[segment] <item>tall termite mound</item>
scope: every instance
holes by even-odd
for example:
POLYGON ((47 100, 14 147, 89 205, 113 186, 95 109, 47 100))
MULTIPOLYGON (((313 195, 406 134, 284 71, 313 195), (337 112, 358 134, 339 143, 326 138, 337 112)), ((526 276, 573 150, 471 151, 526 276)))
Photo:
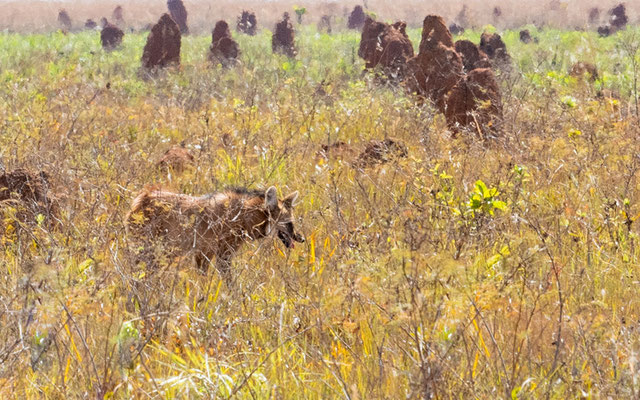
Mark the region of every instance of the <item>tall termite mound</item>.
POLYGON ((124 25, 124 13, 123 9, 121 5, 117 5, 114 9, 112 13, 112 18, 114 22, 115 25, 122 26, 124 25))
POLYGON ((188 34, 189 32, 187 21, 188 14, 182 0, 167 0, 167 6, 170 14, 173 19, 178 25, 182 34, 188 34))
POLYGON ((609 11, 610 19, 610 25, 617 30, 623 29, 628 23, 628 18, 626 14, 626 8, 624 4, 619 4, 614 7, 609 11))
POLYGON ((62 29, 69 31, 72 29, 72 22, 71 18, 68 13, 65 9, 61 9, 58 14, 58 21, 62 29))
POLYGON ((409 89, 420 96, 434 102, 436 106, 440 111, 444 110, 446 95, 464 74, 462 58, 455 50, 452 36, 446 26, 442 16, 430 15, 424 18, 421 41, 419 48, 419 53, 408 62, 409 70, 407 81, 409 89))
POLYGON ((272 51, 275 53, 279 53, 284 54, 290 57, 294 57, 297 53, 295 46, 295 34, 293 26, 290 20, 289 13, 285 12, 281 21, 276 24, 274 32, 272 36, 272 51))
POLYGON ((365 25, 366 15, 361 5, 356 5, 350 14, 348 18, 348 29, 360 29, 365 25))
POLYGON ((164 13, 161 17, 157 24, 153 26, 148 36, 146 44, 143 51, 142 64, 144 68, 149 69, 163 68, 168 66, 180 64, 181 32, 179 27, 169 14, 164 13))
POLYGON ((240 51, 237 43, 233 39, 228 25, 226 21, 220 19, 216 24, 212 33, 212 43, 210 49, 209 60, 215 63, 219 63, 226 66, 232 64, 238 58, 240 51))

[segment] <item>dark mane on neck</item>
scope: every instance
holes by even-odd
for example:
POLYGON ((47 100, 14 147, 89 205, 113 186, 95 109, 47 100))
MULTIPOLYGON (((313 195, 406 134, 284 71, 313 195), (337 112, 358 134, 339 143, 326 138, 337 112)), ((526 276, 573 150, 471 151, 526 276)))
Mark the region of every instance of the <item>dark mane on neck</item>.
POLYGON ((259 197, 264 198, 265 194, 264 190, 249 189, 245 187, 228 187, 224 189, 224 192, 230 192, 238 195, 250 197, 259 197))

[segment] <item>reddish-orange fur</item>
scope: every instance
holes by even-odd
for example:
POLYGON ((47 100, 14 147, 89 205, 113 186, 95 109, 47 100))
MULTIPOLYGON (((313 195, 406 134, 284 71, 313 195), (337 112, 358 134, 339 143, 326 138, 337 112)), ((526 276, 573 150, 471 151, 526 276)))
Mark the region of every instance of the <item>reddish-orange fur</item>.
POLYGON ((166 247, 167 253, 175 256, 193 254, 200 269, 205 272, 209 263, 215 257, 218 270, 228 279, 231 259, 244 242, 263 238, 275 231, 287 247, 293 247, 293 240, 301 242, 305 240, 294 232, 292 210, 298 192, 294 193, 281 200, 277 200, 275 188, 271 187, 266 192, 251 192, 244 190, 233 189, 198 197, 159 190, 146 190, 135 198, 130 211, 126 218, 130 231, 136 238, 141 239, 148 245, 156 241, 161 241, 166 247))

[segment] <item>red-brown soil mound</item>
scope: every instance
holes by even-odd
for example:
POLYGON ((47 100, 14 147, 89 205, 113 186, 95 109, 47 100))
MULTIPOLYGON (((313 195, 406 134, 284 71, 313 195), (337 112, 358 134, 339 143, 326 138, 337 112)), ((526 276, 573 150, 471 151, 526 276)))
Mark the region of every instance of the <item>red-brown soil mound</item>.
POLYGON ((406 33, 406 23, 399 21, 392 25, 375 21, 367 16, 362 32, 358 55, 366 61, 366 68, 374 68, 379 65, 386 71, 392 73, 404 71, 408 60, 414 56, 413 47, 406 33))
POLYGON ((480 47, 479 45, 480 50, 487 54, 490 59, 500 65, 510 64, 511 60, 509 55, 505 44, 499 34, 495 33, 491 34, 487 33, 483 33, 481 36, 480 47))
POLYGON ((381 164, 386 163, 394 159, 405 158, 408 156, 408 151, 406 145, 399 140, 387 138, 381 141, 372 141, 367 144, 363 152, 358 157, 355 166, 363 168, 373 166, 377 164, 381 164))
POLYGON ((532 42, 533 40, 533 38, 532 38, 529 30, 528 29, 524 29, 519 32, 519 37, 521 42, 527 44, 532 42))
POLYGON ((216 23, 214 30, 212 32, 212 41, 209 58, 212 62, 219 63, 226 65, 235 61, 238 57, 240 53, 238 45, 233 39, 228 25, 226 21, 221 20, 216 23))
POLYGON ((108 50, 112 50, 116 48, 121 45, 124 36, 124 32, 119 28, 111 23, 107 23, 102 30, 100 36, 103 49, 108 50))
POLYGON ((443 18, 435 15, 428 15, 423 22, 423 27, 420 45, 419 48, 419 52, 437 47, 437 44, 440 43, 447 47, 454 47, 454 44, 452 36, 446 26, 443 18))
POLYGON ((17 169, 10 172, 6 172, 0 176, 0 204, 4 204, 9 205, 18 209, 17 217, 22 221, 35 221, 38 214, 42 214, 50 221, 58 216, 58 201, 50 191, 49 178, 48 174, 44 172, 36 173, 29 172, 25 169, 17 169))
POLYGON ((580 78, 587 75, 590 81, 595 82, 599 76, 597 68, 594 64, 583 62, 578 62, 573 64, 569 70, 569 75, 573 77, 580 78))
POLYGON ((432 15, 424 18, 419 54, 408 61, 408 69, 407 86, 413 92, 434 102, 436 106, 440 111, 444 110, 446 94, 451 90, 464 74, 462 60, 460 56, 455 50, 452 37, 441 17, 432 15))
POLYGON ((279 53, 284 54, 290 57, 294 57, 297 53, 295 46, 295 32, 288 13, 285 11, 282 21, 278 22, 275 27, 275 30, 272 36, 272 51, 275 53, 279 53))
POLYGON ((455 50, 460 56, 462 60, 465 72, 468 72, 474 69, 481 68, 491 68, 491 63, 487 55, 481 51, 479 49, 474 43, 468 40, 458 40, 455 44, 455 50))
POLYGON ((163 14, 157 24, 152 28, 143 51, 142 62, 143 67, 147 69, 162 68, 172 65, 180 65, 181 34, 180 29, 174 20, 167 14, 163 14))
POLYGON ((475 69, 457 83, 450 93, 447 99, 445 115, 449 127, 455 134, 462 127, 470 127, 479 134, 481 138, 486 138, 490 132, 499 133, 503 114, 500 90, 494 75, 491 69, 475 69))

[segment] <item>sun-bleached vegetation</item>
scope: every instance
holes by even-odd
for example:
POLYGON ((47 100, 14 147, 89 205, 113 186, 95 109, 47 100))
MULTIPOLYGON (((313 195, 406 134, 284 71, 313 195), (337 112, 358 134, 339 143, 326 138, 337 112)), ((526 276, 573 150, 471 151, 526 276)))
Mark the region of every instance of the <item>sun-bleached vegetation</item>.
MULTIPOLYGON (((239 49, 238 62, 226 67, 210 62, 211 34, 199 33, 195 16, 191 35, 182 37, 181 64, 151 75, 139 69, 147 33, 127 31, 116 50, 103 51, 98 31, 0 34, 0 169, 46 172, 46 185, 56 208, 28 208, 14 198, 0 200, 0 398, 351 398, 633 398, 638 396, 638 319, 640 183, 640 132, 637 93, 640 30, 633 25, 604 38, 593 29, 582 31, 528 25, 512 29, 482 25, 454 37, 480 43, 481 33, 499 31, 511 57, 511 66, 496 71, 504 112, 501 134, 481 141, 472 128, 452 134, 443 115, 428 101, 419 101, 402 86, 363 70, 365 62, 357 57, 361 33, 346 29, 346 17, 334 20, 331 35, 317 30, 312 7, 297 13, 290 7, 296 42, 296 58, 271 53, 271 22, 252 37, 235 32, 235 19, 227 20, 239 49), (152 270, 136 260, 137 246, 125 224, 132 200, 146 187, 159 187, 198 196, 232 187, 267 188, 274 185, 280 197, 299 191, 294 223, 306 240, 289 250, 275 236, 249 243, 233 258, 231 285, 212 266, 202 275, 192 256, 158 257, 160 266, 152 270), (576 73, 572 68, 579 61, 597 66, 597 75, 576 73), (526 28, 533 39, 528 43, 520 42, 520 30, 526 28), (179 165, 164 160, 172 151, 179 155, 179 165)), ((422 29, 412 24, 405 29, 417 53, 422 29)))

